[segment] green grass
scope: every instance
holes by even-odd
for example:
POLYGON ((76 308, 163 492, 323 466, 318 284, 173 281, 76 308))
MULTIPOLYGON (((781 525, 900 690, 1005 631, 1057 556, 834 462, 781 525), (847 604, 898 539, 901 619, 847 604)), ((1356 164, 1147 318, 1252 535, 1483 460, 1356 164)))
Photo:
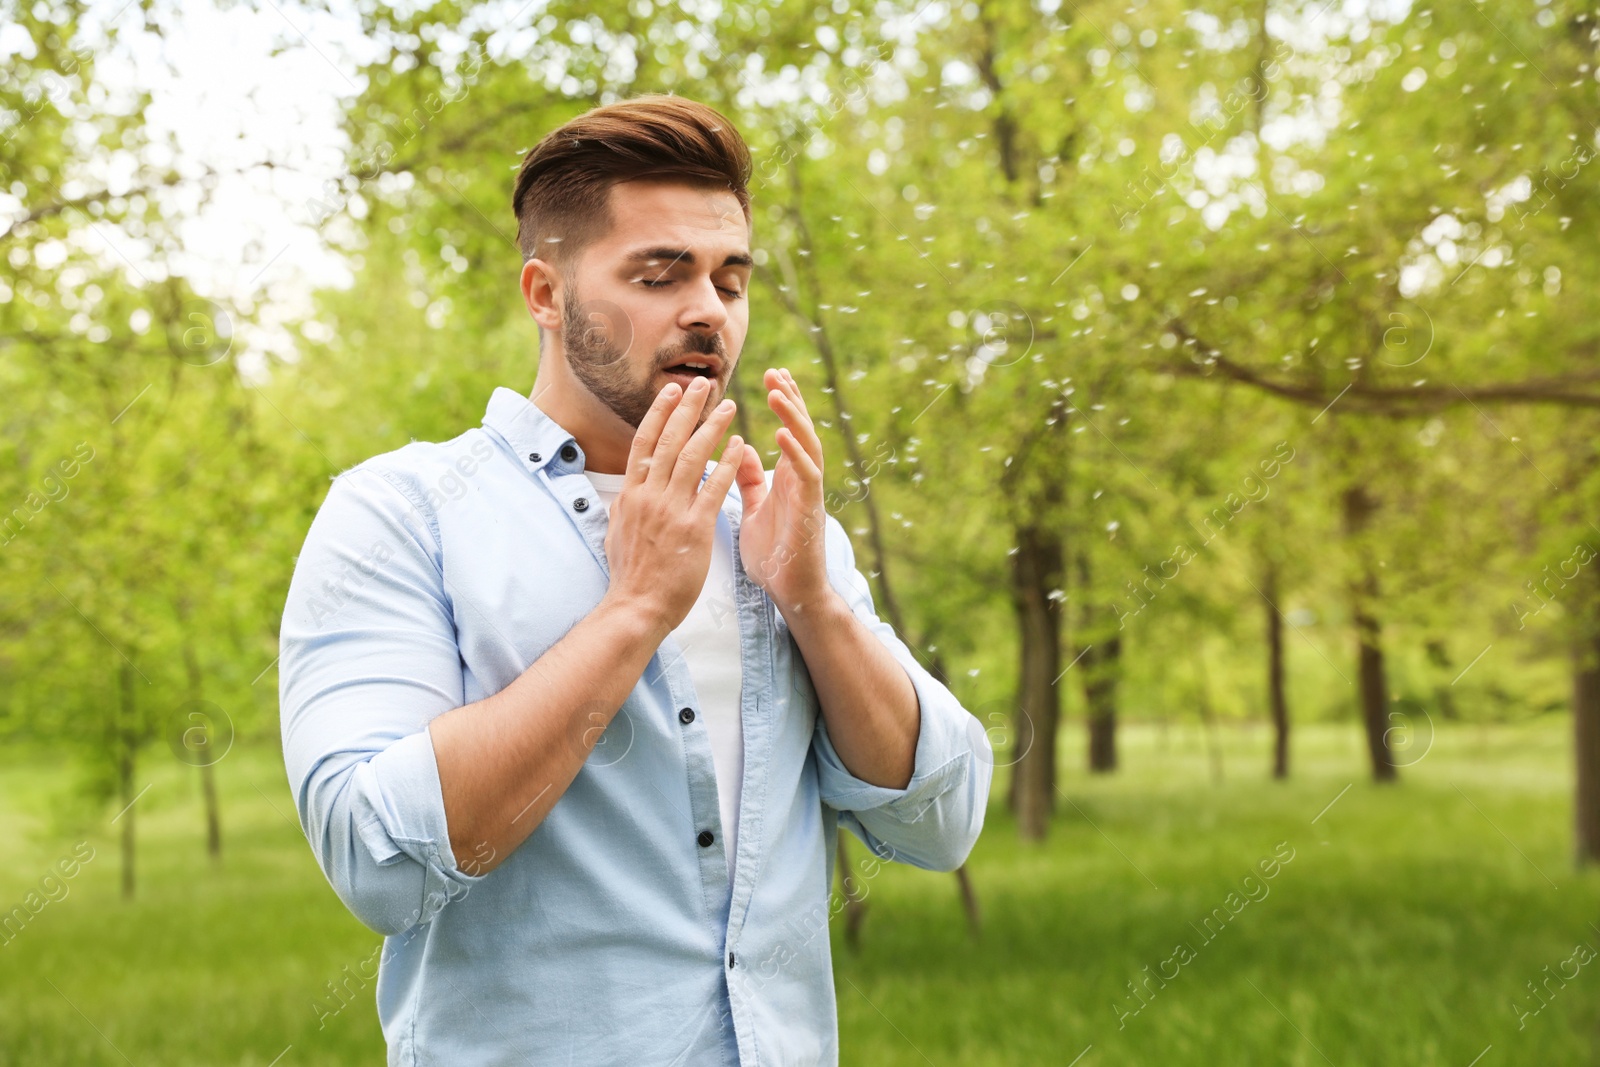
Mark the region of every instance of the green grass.
MULTIPOLYGON (((1454 727, 1393 787, 1370 785, 1354 727, 1308 727, 1295 735, 1296 777, 1286 785, 1266 781, 1266 731, 1224 729, 1222 779, 1217 781, 1197 731, 1133 726, 1122 732, 1124 771, 1092 779, 1082 773, 1081 723, 1064 739, 1062 804, 1047 842, 1021 844, 996 790, 985 833, 968 865, 984 913, 981 935, 968 935, 954 877, 889 865, 867 883, 869 911, 859 952, 833 930, 844 1065, 1066 1065, 1087 1048, 1080 1067, 1120 1064, 1447 1065, 1498 1065, 1596 1063, 1600 1026, 1600 957, 1585 967, 1520 1029, 1511 1005, 1583 944, 1600 950, 1600 874, 1575 872, 1571 860, 1571 772, 1566 719, 1557 715, 1519 727, 1454 727), (1283 842, 1295 855, 1208 943, 1194 927, 1283 842), (1138 1006, 1125 985, 1169 958, 1180 941, 1195 955, 1121 1027, 1115 1005, 1138 1006)), ((139 801, 139 890, 132 904, 121 901, 113 806, 81 837, 64 826, 71 779, 60 752, 0 752, 0 906, 10 909, 81 839, 97 854, 0 954, 0 1064, 267 1065, 292 1045, 279 1067, 384 1062, 371 990, 320 1028, 317 1004, 326 983, 367 957, 381 940, 349 917, 325 883, 296 824, 276 752, 238 748, 217 766, 224 807, 225 862, 214 870, 204 857, 196 772, 152 755, 140 774, 154 785, 139 801)))

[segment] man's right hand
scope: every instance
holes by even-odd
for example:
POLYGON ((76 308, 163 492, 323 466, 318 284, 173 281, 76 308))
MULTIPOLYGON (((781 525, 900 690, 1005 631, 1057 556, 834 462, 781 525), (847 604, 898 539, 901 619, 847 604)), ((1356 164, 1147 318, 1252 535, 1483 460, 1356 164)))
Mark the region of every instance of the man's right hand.
POLYGON ((738 434, 730 438, 714 471, 701 483, 707 460, 732 420, 737 405, 730 399, 722 402, 697 430, 695 424, 711 391, 707 378, 694 380, 685 393, 676 382, 665 386, 635 432, 623 487, 611 506, 605 548, 611 576, 607 597, 627 604, 650 620, 663 637, 683 621, 701 592, 709 571, 716 517, 733 483, 744 444, 738 434))

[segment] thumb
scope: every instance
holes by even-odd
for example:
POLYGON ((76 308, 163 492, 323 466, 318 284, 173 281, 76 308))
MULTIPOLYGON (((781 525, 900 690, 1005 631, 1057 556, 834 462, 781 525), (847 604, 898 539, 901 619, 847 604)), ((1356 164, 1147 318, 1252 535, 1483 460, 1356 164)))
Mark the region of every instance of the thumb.
POLYGON ((744 512, 748 514, 763 502, 768 492, 765 473, 758 447, 748 442, 743 450, 737 470, 736 479, 739 487, 744 512))

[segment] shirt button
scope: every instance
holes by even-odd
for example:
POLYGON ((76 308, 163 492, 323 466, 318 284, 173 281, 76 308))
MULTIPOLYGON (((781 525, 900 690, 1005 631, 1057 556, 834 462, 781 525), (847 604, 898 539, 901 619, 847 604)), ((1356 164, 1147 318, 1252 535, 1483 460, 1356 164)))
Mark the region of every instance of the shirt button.
POLYGON ((541 461, 541 454, 538 452, 531 452, 528 457, 530 462, 537 463, 541 461))
POLYGON ((685 724, 692 723, 695 717, 695 713, 692 708, 684 707, 679 713, 680 721, 685 724))
POLYGON ((712 845, 715 839, 712 831, 708 830, 702 830, 698 835, 697 840, 700 846, 705 847, 712 845))
POLYGON ((573 506, 576 511, 581 512, 586 511, 589 505, 587 499, 583 497, 580 497, 573 501, 573 506))
POLYGON ((577 458, 577 451, 570 443, 562 447, 559 454, 563 460, 570 462, 577 458))
POLYGON ((735 965, 735 954, 730 951, 728 957, 728 968, 733 969, 735 965))

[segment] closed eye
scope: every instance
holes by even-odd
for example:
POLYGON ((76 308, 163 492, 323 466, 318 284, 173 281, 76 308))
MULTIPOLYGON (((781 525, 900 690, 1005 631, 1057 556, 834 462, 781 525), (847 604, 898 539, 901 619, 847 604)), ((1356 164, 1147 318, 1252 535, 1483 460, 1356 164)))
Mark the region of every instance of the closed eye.
MULTIPOLYGON (((673 279, 658 280, 638 279, 641 284, 648 288, 661 288, 673 284, 673 279)), ((719 291, 725 293, 732 299, 743 299, 743 293, 738 290, 718 287, 719 291)))

